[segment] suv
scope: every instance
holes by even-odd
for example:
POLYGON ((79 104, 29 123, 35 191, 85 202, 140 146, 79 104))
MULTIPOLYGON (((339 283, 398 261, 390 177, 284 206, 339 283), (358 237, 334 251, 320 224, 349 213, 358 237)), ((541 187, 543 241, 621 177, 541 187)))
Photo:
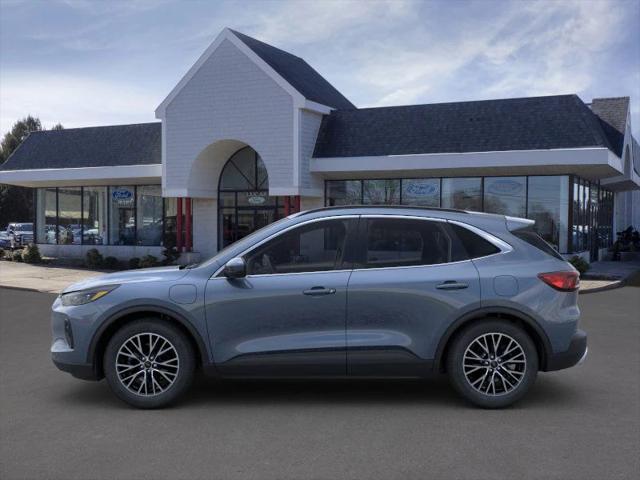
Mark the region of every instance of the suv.
POLYGON ((34 242, 33 223, 9 223, 6 229, 6 233, 11 249, 21 248, 34 242))
POLYGON ((83 379, 106 379, 114 393, 125 402, 142 409, 165 406, 187 390, 196 370, 222 377, 338 377, 357 378, 426 377, 433 373, 447 373, 455 390, 475 405, 488 408, 504 407, 518 400, 531 388, 538 372, 572 367, 586 356, 586 334, 577 328, 580 311, 577 305, 579 276, 576 270, 532 230, 531 220, 460 211, 401 207, 333 207, 295 214, 269 225, 220 251, 216 256, 200 264, 183 267, 163 267, 94 277, 66 288, 53 305, 53 362, 61 369, 83 379))

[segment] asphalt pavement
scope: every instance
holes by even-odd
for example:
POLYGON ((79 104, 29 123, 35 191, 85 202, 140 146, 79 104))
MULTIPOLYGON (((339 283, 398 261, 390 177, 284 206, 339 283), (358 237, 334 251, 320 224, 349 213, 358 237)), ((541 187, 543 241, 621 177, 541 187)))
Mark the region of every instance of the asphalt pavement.
POLYGON ((547 479, 639 479, 640 473, 640 288, 628 287, 579 297, 584 329, 589 333, 589 355, 584 365, 564 371, 541 374, 527 398, 511 408, 499 411, 478 410, 459 399, 443 378, 426 381, 328 382, 223 382, 200 378, 185 400, 173 408, 155 411, 137 411, 115 399, 105 382, 83 382, 58 371, 50 361, 49 307, 54 295, 0 288, 0 479, 13 479, 333 479, 547 479))

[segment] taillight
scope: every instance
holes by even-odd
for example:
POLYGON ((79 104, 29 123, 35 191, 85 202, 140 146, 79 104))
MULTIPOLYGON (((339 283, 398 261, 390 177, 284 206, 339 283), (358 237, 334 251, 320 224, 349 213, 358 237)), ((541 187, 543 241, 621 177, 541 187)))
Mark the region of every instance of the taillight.
POLYGON ((572 271, 560 271, 556 272, 542 273, 538 275, 540 279, 553 288, 560 291, 574 291, 578 289, 579 285, 579 273, 572 271))

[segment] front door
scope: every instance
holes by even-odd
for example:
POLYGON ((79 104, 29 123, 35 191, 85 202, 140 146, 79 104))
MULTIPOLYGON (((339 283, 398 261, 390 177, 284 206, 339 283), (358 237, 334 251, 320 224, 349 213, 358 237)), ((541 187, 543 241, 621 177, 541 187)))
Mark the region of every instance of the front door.
POLYGON ((471 261, 462 259, 460 242, 455 239, 447 222, 423 219, 391 218, 363 218, 361 222, 359 248, 363 255, 356 259, 349 283, 347 317, 347 340, 348 374, 355 376, 424 376, 430 372, 437 345, 449 324, 466 310, 480 306, 480 289, 478 272, 471 261))
POLYGON ((351 271, 344 257, 345 246, 354 220, 350 218, 309 222, 283 233, 250 251, 243 256, 247 264, 247 277, 240 279, 229 279, 219 276, 208 281, 205 297, 208 331, 217 368, 225 376, 342 376, 346 374, 346 348, 345 333, 347 286, 351 271))

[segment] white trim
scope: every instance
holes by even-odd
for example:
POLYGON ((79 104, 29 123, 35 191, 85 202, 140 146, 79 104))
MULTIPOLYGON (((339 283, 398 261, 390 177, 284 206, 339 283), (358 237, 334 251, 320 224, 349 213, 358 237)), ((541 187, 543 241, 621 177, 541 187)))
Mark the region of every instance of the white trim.
POLYGON ((299 105, 304 105, 306 101, 305 97, 288 82, 252 50, 228 28, 224 28, 222 31, 171 91, 168 95, 155 110, 156 117, 161 119, 165 117, 167 107, 217 49, 221 45, 224 40, 228 40, 242 52, 251 60, 282 88, 293 97, 295 103, 299 105))
POLYGON ((334 109, 334 108, 305 99, 304 103, 299 107, 303 109, 311 111, 316 113, 325 114, 330 114, 334 109))
POLYGON ((307 188, 289 187, 276 187, 272 188, 269 188, 269 196, 283 196, 298 195, 312 197, 324 197, 324 190, 322 189, 307 188))
POLYGON ((406 171, 423 170, 451 170, 460 172, 461 169, 476 169, 496 167, 533 167, 556 166, 600 166, 611 167, 611 176, 621 171, 622 167, 620 159, 606 148, 587 148, 540 150, 523 150, 453 153, 441 153, 377 156, 317 158, 312 158, 310 169, 313 173, 368 172, 406 171))
POLYGON ((36 169, 8 171, 0 171, 0 183, 31 187, 54 186, 71 186, 108 185, 116 182, 140 184, 147 183, 161 183, 162 173, 162 164, 157 164, 145 165, 105 166, 93 167, 65 168, 36 169))
POLYGON ((294 105, 293 110, 293 180, 293 184, 294 188, 298 188, 300 183, 300 139, 301 133, 300 129, 301 117, 301 110, 294 105))

